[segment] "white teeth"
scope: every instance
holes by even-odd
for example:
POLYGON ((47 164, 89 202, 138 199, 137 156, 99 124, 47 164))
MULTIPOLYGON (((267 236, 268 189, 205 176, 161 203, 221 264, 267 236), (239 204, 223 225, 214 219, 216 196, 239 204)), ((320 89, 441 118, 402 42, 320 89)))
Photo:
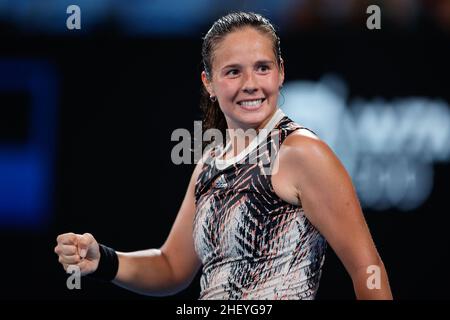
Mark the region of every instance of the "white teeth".
POLYGON ((263 99, 257 99, 259 100, 243 101, 239 103, 243 106, 250 106, 248 107, 256 106, 262 103, 263 99))

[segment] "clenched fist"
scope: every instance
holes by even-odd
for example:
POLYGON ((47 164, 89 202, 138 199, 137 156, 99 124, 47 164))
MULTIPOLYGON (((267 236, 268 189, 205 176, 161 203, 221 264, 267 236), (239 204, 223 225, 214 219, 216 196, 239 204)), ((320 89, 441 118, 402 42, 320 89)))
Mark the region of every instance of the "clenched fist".
POLYGON ((59 261, 67 272, 68 265, 77 265, 80 269, 81 275, 86 275, 95 271, 98 267, 100 256, 99 245, 93 236, 89 233, 84 233, 83 235, 71 233, 67 233, 57 236, 57 244, 54 250, 59 257, 59 261))

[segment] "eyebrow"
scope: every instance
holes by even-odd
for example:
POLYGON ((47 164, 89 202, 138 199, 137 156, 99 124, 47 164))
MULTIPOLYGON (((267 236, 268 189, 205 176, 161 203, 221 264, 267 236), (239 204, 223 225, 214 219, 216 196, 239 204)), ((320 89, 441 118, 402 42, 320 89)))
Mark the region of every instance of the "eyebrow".
MULTIPOLYGON (((273 64, 275 63, 271 60, 259 60, 255 62, 255 65, 268 64, 273 64)), ((222 70, 229 68, 237 68, 242 66, 239 64, 230 64, 223 67, 222 70)))

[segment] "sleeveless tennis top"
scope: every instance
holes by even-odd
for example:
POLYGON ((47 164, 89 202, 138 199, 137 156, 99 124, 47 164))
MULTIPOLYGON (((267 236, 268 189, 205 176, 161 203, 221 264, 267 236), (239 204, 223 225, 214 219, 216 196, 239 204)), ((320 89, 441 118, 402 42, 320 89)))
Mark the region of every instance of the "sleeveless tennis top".
POLYGON ((227 160, 219 159, 224 148, 214 148, 210 151, 198 177, 195 189, 196 212, 194 217, 193 232, 195 250, 202 262, 202 272, 200 281, 201 291, 199 299, 268 299, 272 300, 285 299, 314 299, 318 288, 327 245, 325 239, 307 219, 301 206, 293 205, 279 198, 272 187, 269 170, 282 143, 289 134, 302 127, 291 120, 278 108, 267 124, 238 156, 227 160))

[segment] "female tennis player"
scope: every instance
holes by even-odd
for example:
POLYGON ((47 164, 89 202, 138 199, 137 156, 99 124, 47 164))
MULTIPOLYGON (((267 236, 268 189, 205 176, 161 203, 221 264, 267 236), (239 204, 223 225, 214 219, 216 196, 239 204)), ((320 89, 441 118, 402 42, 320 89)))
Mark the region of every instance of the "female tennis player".
POLYGON ((194 169, 186 194, 168 237, 161 247, 135 252, 118 252, 100 243, 89 233, 81 234, 67 233, 58 236, 55 250, 65 270, 72 265, 79 267, 82 274, 109 281, 127 289, 147 295, 160 296, 175 294, 188 286, 202 267, 200 299, 314 299, 319 286, 327 245, 333 249, 350 275, 357 299, 392 299, 387 273, 372 239, 349 175, 333 151, 310 130, 294 122, 278 108, 278 98, 284 79, 284 64, 281 54, 279 37, 271 23, 259 14, 239 12, 226 15, 215 22, 204 38, 202 52, 204 69, 201 75, 204 93, 202 108, 205 114, 203 122, 204 129, 215 129, 224 134, 224 143, 217 143, 205 151, 204 156, 194 169))

